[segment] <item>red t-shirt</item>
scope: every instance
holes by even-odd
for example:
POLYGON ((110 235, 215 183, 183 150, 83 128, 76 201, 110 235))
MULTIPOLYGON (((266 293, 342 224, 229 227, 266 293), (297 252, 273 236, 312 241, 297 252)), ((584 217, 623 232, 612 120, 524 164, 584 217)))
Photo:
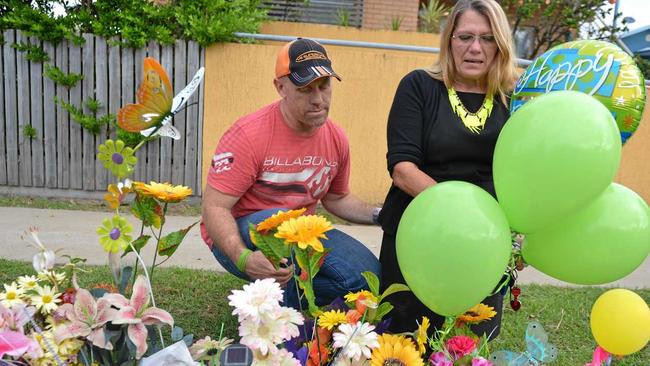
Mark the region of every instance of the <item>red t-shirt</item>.
MULTIPOLYGON (((241 197, 232 209, 232 214, 236 218, 269 208, 284 207, 291 209, 306 207, 308 213, 313 213, 318 201, 329 192, 337 194, 347 194, 350 168, 349 157, 349 143, 342 129, 329 119, 311 136, 300 136, 288 127, 282 115, 278 101, 238 120, 222 137, 214 153, 208 175, 207 182, 210 186, 225 194, 241 197)), ((211 246, 212 242, 202 222, 201 229, 203 240, 211 246)))

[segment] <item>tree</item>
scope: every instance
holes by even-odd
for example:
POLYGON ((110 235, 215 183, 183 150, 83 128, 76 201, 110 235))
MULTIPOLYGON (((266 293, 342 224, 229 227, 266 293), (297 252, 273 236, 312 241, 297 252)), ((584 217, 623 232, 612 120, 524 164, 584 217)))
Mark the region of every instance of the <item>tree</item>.
MULTIPOLYGON (((532 26, 535 30, 532 49, 522 57, 532 59, 555 45, 577 38, 582 34, 586 35, 589 39, 596 39, 613 41, 616 35, 628 29, 623 21, 619 22, 622 26, 616 27, 608 24, 604 21, 613 11, 608 0, 568 0, 562 1, 540 0, 503 0, 502 5, 512 22, 513 35, 524 26, 532 26)), ((620 18, 621 13, 615 15, 620 18)))

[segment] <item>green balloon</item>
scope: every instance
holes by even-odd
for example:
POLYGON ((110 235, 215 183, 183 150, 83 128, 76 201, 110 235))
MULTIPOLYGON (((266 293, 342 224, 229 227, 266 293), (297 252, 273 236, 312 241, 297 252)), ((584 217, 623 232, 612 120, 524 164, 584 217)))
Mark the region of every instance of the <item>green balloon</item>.
POLYGON ((504 127, 496 143, 493 164, 494 183, 499 202, 513 228, 521 233, 533 233, 551 225, 557 220, 585 206, 601 193, 612 182, 620 162, 621 146, 618 128, 609 111, 597 100, 583 93, 572 91, 558 91, 542 95, 527 103, 512 115, 504 127))
POLYGON ((396 245, 397 256, 401 271, 408 285, 417 297, 434 312, 447 316, 454 316, 462 313, 480 302, 490 294, 502 276, 509 260, 511 248, 511 240, 509 227, 506 217, 496 201, 491 195, 479 187, 466 182, 450 181, 434 185, 421 193, 410 203, 403 215, 397 230, 396 245))
POLYGON ((650 212, 645 201, 633 191, 613 182, 595 201, 575 214, 565 217, 554 227, 526 236, 522 249, 522 255, 527 262, 544 273, 561 280, 571 283, 589 285, 608 283, 622 278, 635 270, 646 258, 650 252, 650 212))

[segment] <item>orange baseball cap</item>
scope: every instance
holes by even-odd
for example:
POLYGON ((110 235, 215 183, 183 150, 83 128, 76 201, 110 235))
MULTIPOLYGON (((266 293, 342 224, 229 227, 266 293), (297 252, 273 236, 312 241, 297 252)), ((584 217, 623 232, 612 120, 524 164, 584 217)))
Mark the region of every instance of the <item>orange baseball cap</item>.
POLYGON ((309 84, 313 81, 320 78, 332 76, 336 78, 340 81, 341 79, 333 70, 331 66, 331 61, 328 57, 324 47, 319 43, 310 39, 299 38, 288 43, 282 48, 278 54, 276 62, 276 78, 287 76, 297 86, 301 87, 309 84))

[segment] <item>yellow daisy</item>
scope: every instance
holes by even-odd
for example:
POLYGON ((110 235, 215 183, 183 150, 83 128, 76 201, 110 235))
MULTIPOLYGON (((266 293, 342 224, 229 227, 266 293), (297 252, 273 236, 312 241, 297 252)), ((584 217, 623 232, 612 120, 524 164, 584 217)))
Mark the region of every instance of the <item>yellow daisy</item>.
POLYGON ((457 320, 463 322, 463 323, 474 324, 490 319, 496 315, 496 312, 493 307, 480 303, 471 308, 463 314, 458 317, 457 320))
POLYGON ((42 314, 48 314, 57 309, 58 305, 61 301, 60 297, 61 293, 55 293, 54 289, 49 286, 45 286, 37 288, 37 294, 31 297, 31 301, 34 306, 41 311, 42 314))
POLYGON ((321 216, 315 215, 310 215, 306 216, 301 216, 284 221, 278 228, 275 237, 284 239, 287 244, 296 243, 300 249, 305 249, 311 246, 315 251, 322 252, 324 249, 320 239, 327 239, 324 233, 333 229, 330 222, 321 216))
POLYGON ((118 208, 125 197, 131 190, 130 187, 125 186, 123 187, 119 187, 115 184, 109 184, 107 188, 107 192, 104 196, 105 201, 107 202, 110 208, 114 210, 118 208))
POLYGON ((346 294, 344 297, 346 302, 354 302, 361 297, 363 297, 363 299, 373 301, 371 302, 377 303, 378 300, 374 294, 367 290, 362 290, 360 291, 346 294))
POLYGON ((181 201, 192 194, 192 189, 188 187, 180 185, 175 186, 168 183, 158 183, 151 180, 150 184, 146 184, 139 182, 134 182, 135 189, 144 195, 153 197, 159 201, 171 203, 181 201))
POLYGON ((270 230, 274 229, 285 221, 292 218, 296 218, 302 215, 306 210, 306 208, 301 208, 303 209, 284 211, 279 211, 275 214, 260 223, 256 227, 257 231, 264 234, 270 230))
POLYGON ((330 310, 332 311, 323 312, 318 318, 318 325, 323 328, 331 330, 340 324, 348 322, 347 321, 346 313, 340 310, 330 310))
POLYGON ((10 285, 4 284, 5 292, 0 293, 0 303, 6 307, 9 308, 15 305, 23 303, 23 301, 21 298, 23 295, 23 290, 13 281, 10 285))
POLYGON ((383 334, 378 337, 379 347, 372 350, 371 366, 382 366, 386 365, 401 366, 422 366, 424 365, 422 360, 412 341, 403 336, 400 336, 388 334, 383 334))
POLYGON ((427 317, 423 317, 418 329, 416 333, 416 339, 420 355, 424 354, 426 350, 426 343, 428 339, 427 332, 430 325, 430 321, 427 317))

